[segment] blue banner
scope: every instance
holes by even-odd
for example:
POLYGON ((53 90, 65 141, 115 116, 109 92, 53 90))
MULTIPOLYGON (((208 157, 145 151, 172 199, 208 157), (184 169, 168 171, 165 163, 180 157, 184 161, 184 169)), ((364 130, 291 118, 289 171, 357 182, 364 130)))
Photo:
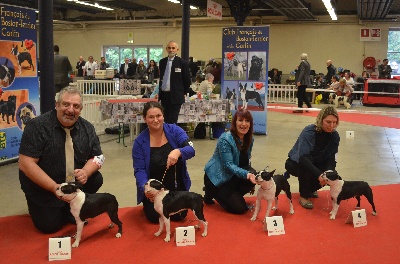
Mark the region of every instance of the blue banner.
POLYGON ((0 4, 0 17, 1 21, 0 40, 0 163, 17 158, 19 154, 19 147, 22 134, 26 123, 40 113, 39 90, 39 83, 37 71, 37 44, 36 21, 36 14, 35 10, 8 5, 0 4))
POLYGON ((268 74, 269 36, 269 26, 262 26, 258 27, 234 27, 224 28, 222 33, 223 39, 222 43, 223 73, 221 76, 221 94, 222 98, 230 99, 231 110, 233 113, 238 109, 244 108, 251 111, 254 121, 254 133, 259 134, 266 134, 267 108, 268 74))

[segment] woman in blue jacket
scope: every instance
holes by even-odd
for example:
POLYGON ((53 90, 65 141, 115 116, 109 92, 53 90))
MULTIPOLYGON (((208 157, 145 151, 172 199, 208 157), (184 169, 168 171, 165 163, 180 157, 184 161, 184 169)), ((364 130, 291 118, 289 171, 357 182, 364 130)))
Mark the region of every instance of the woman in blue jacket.
POLYGON ((336 161, 335 157, 339 146, 340 138, 336 128, 339 124, 339 116, 334 106, 326 106, 319 111, 315 124, 307 125, 300 134, 295 144, 288 154, 288 158, 285 164, 285 167, 288 173, 298 177, 300 197, 300 205, 307 209, 313 209, 313 202, 308 198, 318 198, 317 190, 326 184, 322 179, 321 174, 325 171, 330 170, 334 170, 336 166, 336 161))
MULTIPOLYGON (((152 101, 145 104, 143 111, 143 117, 148 127, 138 135, 134 142, 132 153, 134 172, 136 178, 137 192, 137 203, 143 203, 144 212, 147 219, 151 222, 158 223, 159 215, 155 210, 151 195, 144 193, 144 185, 150 179, 156 179, 162 182, 166 189, 170 190, 189 191, 191 183, 187 169, 186 160, 195 156, 195 151, 193 145, 185 131, 177 125, 164 123, 163 108, 158 102, 152 101)), ((171 220, 177 221, 186 218, 187 210, 172 216, 171 220)))
POLYGON ((241 109, 236 112, 232 120, 230 131, 224 133, 219 137, 216 148, 213 155, 206 165, 205 170, 204 182, 205 186, 205 195, 204 199, 207 204, 214 204, 213 198, 228 212, 236 214, 241 214, 247 211, 248 207, 243 196, 247 193, 254 191, 255 183, 255 171, 251 167, 250 161, 253 142, 253 119, 251 113, 245 109, 241 109))

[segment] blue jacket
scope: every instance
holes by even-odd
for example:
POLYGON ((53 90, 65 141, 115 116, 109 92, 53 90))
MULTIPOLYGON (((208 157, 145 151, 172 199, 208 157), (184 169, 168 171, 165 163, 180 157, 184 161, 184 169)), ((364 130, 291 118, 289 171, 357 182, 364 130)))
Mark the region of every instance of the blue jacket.
MULTIPOLYGON (((290 159, 299 163, 300 157, 309 154, 314 150, 315 146, 315 141, 316 125, 312 124, 305 127, 300 134, 294 146, 290 151, 288 155, 290 159)), ((332 141, 329 145, 330 147, 325 150, 326 158, 328 160, 334 157, 338 150, 340 139, 338 132, 334 131, 332 134, 332 141)))
MULTIPOLYGON (((152 177, 149 177, 150 173, 150 139, 149 130, 148 128, 141 132, 135 140, 132 150, 132 154, 134 173, 135 178, 136 176, 137 194, 137 204, 141 203, 144 197, 144 184, 152 177)), ((169 143, 174 149, 180 149, 182 158, 182 170, 183 180, 186 190, 190 190, 191 183, 187 169, 186 160, 187 160, 195 156, 195 151, 191 143, 190 145, 185 144, 189 139, 187 133, 180 127, 174 124, 170 124, 164 123, 163 126, 164 132, 169 143)))
MULTIPOLYGON (((204 170, 211 181, 215 186, 220 186, 230 180, 234 176, 240 177, 247 180, 248 171, 239 167, 239 162, 240 152, 236 145, 234 138, 230 131, 224 133, 219 137, 216 148, 213 155, 206 165, 204 170)), ((252 148, 254 140, 254 138, 248 150, 248 157, 250 161, 252 148)))

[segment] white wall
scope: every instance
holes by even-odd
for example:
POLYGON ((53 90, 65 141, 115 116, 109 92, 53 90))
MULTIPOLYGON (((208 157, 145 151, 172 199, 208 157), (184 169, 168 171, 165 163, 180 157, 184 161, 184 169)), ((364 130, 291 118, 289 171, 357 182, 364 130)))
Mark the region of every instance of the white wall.
MULTIPOLYGON (((326 73, 326 60, 331 59, 335 67, 342 67, 350 70, 357 74, 361 74, 363 67, 362 63, 365 57, 374 57, 382 61, 387 55, 387 39, 389 24, 384 23, 365 25, 353 24, 348 25, 320 24, 275 24, 270 26, 270 55, 269 68, 275 67, 281 70, 286 74, 294 70, 300 61, 300 53, 306 53, 313 69, 318 73, 326 73), (359 40, 359 32, 361 27, 373 27, 382 29, 382 37, 380 42, 363 42, 359 40)), ((134 45, 165 45, 170 40, 174 40, 181 44, 181 27, 168 26, 164 27, 136 28, 90 29, 59 31, 54 31, 54 44, 60 45, 60 53, 68 56, 74 68, 80 54, 86 58, 91 55, 99 61, 103 45, 126 45, 129 31, 134 33, 134 45)), ((208 26, 200 27, 196 26, 190 28, 190 50, 189 55, 199 60, 207 60, 211 58, 222 58, 222 27, 216 26, 208 26)))

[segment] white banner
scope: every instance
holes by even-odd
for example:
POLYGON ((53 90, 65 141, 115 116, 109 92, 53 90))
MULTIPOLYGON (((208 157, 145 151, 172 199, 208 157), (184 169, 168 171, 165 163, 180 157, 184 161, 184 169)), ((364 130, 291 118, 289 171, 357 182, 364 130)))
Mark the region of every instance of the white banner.
POLYGON ((210 17, 215 18, 221 20, 222 20, 222 5, 221 5, 210 0, 207 0, 207 16, 210 17))

